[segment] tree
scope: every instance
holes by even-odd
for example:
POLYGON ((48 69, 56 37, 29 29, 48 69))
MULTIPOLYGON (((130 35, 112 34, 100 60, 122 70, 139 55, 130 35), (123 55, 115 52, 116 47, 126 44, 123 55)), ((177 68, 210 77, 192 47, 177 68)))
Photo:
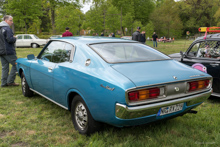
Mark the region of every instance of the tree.
POLYGON ((216 20, 218 28, 220 25, 220 7, 216 12, 214 16, 215 20, 216 20))
POLYGON ((35 20, 39 19, 39 16, 43 15, 42 14, 41 4, 41 0, 6 0, 4 4, 3 10, 4 9, 8 15, 9 14, 10 14, 15 17, 14 18, 13 21, 14 19, 15 24, 17 24, 21 27, 25 27, 25 33, 27 33, 27 31, 29 23, 34 21, 35 20))
POLYGON ((120 14, 116 7, 115 8, 112 4, 107 10, 106 18, 105 23, 106 21, 106 27, 112 32, 116 33, 117 30, 120 30, 120 14))
POLYGON ((79 29, 82 24, 82 19, 84 16, 84 14, 77 8, 73 5, 67 5, 69 6, 65 6, 57 8, 56 12, 56 16, 57 16, 55 20, 56 26, 56 30, 61 31, 61 32, 65 30, 66 27, 69 27, 71 32, 74 34, 77 34, 74 32, 80 31, 80 29, 79 29))
MULTIPOLYGON (((57 7, 60 7, 70 5, 74 5, 78 7, 80 7, 79 2, 79 0, 43 0, 44 6, 48 8, 50 11, 51 24, 52 26, 53 34, 57 33, 56 32, 55 27, 56 29, 55 20, 56 19, 55 16, 56 18, 55 12, 57 7)), ((85 2, 85 0, 82 1, 85 2)))
POLYGON ((174 0, 164 0, 164 3, 159 6, 157 10, 156 8, 154 11, 151 15, 151 19, 154 25, 155 30, 158 34, 168 36, 166 37, 171 37, 175 36, 176 37, 180 37, 181 35, 183 26, 181 20, 179 16, 179 10, 178 6, 174 0))
POLYGON ((220 2, 219 0, 183 0, 179 2, 178 3, 180 10, 180 17, 183 23, 184 29, 197 34, 199 26, 200 27, 209 27, 215 25, 216 25, 215 19, 213 17, 217 10, 219 6, 220 2))

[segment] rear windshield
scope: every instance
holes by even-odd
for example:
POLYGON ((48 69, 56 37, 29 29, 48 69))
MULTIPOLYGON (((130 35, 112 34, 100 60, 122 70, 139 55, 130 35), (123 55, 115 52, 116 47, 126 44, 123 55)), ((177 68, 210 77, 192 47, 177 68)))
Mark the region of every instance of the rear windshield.
POLYGON ((130 62, 152 61, 155 60, 165 60, 170 59, 169 57, 162 53, 148 46, 138 43, 104 43, 100 44, 93 44, 89 46, 102 57, 106 62, 111 63, 130 62))

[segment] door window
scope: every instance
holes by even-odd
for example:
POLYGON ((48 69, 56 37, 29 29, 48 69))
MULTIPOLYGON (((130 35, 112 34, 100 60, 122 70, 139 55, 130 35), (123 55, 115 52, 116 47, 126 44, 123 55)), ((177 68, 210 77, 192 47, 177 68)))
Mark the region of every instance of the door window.
POLYGON ((69 61, 70 59, 71 50, 73 47, 72 45, 64 42, 56 41, 51 42, 44 50, 43 53, 42 52, 39 58, 40 58, 40 59, 56 63, 59 63, 69 61))
POLYGON ((20 36, 17 36, 17 39, 22 39, 22 38, 21 34, 20 36))
POLYGON ((202 42, 196 43, 191 49, 188 53, 188 56, 194 57, 205 58, 215 58, 219 59, 220 57, 220 41, 204 41, 202 42))

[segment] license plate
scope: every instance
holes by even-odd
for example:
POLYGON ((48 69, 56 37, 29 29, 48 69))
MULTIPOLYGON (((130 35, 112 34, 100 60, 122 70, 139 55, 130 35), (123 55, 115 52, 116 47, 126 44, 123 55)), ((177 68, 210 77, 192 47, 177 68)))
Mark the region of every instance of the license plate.
POLYGON ((159 110, 158 115, 159 116, 160 116, 172 113, 177 112, 182 110, 183 108, 184 103, 180 103, 180 104, 173 105, 165 107, 163 107, 159 110))

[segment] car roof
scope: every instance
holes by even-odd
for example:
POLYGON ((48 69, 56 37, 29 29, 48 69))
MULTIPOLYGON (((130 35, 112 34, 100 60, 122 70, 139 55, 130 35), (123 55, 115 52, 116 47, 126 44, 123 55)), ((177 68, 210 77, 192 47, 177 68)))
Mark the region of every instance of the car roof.
POLYGON ((107 37, 91 36, 79 36, 75 37, 66 37, 51 39, 54 40, 61 40, 72 43, 77 44, 92 44, 101 43, 116 42, 138 42, 136 41, 128 40, 112 37, 107 37))
POLYGON ((18 34, 15 36, 20 35, 35 35, 33 34, 18 34))
MULTIPOLYGON (((216 33, 218 34, 211 34, 206 36, 206 38, 207 40, 212 39, 220 39, 220 33, 216 33)), ((200 36, 202 37, 198 37, 195 41, 200 40, 205 40, 204 37, 205 36, 200 36)))

